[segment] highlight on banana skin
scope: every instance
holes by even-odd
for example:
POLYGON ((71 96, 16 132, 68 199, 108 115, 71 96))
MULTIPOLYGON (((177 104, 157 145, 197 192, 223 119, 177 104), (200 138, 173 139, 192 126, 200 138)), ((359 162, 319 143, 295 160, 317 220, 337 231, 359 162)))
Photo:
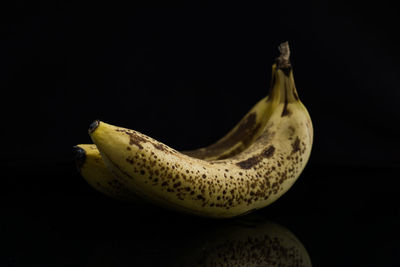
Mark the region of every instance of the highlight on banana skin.
POLYGON ((309 113, 300 99, 294 80, 293 71, 290 61, 290 51, 288 41, 279 45, 280 54, 272 66, 272 81, 268 94, 254 105, 238 123, 224 136, 209 146, 189 151, 179 151, 149 136, 134 130, 97 120, 90 125, 88 132, 94 144, 80 144, 75 147, 77 166, 84 179, 96 190, 111 197, 134 203, 151 203, 170 210, 203 217, 218 218, 229 218, 244 215, 267 206, 276 201, 289 190, 300 176, 309 159, 313 142, 313 127, 309 113))

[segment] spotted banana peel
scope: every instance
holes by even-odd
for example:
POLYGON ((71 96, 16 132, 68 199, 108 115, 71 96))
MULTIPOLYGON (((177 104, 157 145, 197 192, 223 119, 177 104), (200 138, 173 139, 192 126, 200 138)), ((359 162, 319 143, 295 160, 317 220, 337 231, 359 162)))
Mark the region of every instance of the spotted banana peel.
POLYGON ((292 68, 289 61, 289 47, 287 42, 280 45, 281 54, 273 66, 274 72, 272 86, 268 99, 272 109, 271 115, 261 133, 251 145, 240 153, 225 159, 207 161, 186 155, 148 136, 137 131, 112 125, 98 120, 94 121, 88 129, 92 140, 100 152, 105 164, 119 182, 123 184, 131 191, 141 197, 164 207, 200 216, 219 218, 227 218, 242 215, 264 207, 274 202, 290 188, 301 174, 310 156, 313 139, 313 130, 310 116, 298 96, 294 81, 292 68))

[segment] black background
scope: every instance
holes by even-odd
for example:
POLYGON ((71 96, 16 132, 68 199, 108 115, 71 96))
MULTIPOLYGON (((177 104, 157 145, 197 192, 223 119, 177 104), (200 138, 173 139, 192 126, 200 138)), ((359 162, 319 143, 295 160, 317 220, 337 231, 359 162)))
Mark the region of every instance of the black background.
MULTIPOLYGON (((143 132, 179 150, 186 150, 208 145, 222 136, 260 99, 268 93, 271 68, 279 43, 288 40, 291 46, 291 57, 298 93, 311 115, 315 131, 314 147, 308 166, 295 186, 277 202, 258 213, 280 223, 295 233, 306 247, 315 266, 396 266, 396 258, 400 209, 398 205, 399 133, 399 38, 396 18, 398 9, 385 3, 296 3, 276 3, 266 7, 249 9, 239 8, 234 9, 201 6, 148 8, 113 4, 74 5, 59 1, 32 3, 18 1, 11 6, 2 8, 0 63, 0 85, 2 92, 1 166, 4 171, 2 193, 5 219, 0 228, 6 236, 4 243, 8 248, 0 263, 12 266, 42 264, 52 266, 85 266, 94 244, 106 244, 112 247, 121 240, 129 241, 134 257, 141 255, 139 262, 161 266, 166 247, 179 249, 178 245, 190 230, 189 223, 205 230, 213 227, 214 222, 166 212, 155 207, 139 210, 104 197, 89 187, 75 170, 71 151, 74 144, 91 142, 87 132, 88 125, 95 119, 143 132), (172 229, 181 233, 177 238, 165 233, 172 229), (148 243, 144 248, 140 245, 145 239, 148 243)), ((130 266, 122 261, 117 266, 130 266)))

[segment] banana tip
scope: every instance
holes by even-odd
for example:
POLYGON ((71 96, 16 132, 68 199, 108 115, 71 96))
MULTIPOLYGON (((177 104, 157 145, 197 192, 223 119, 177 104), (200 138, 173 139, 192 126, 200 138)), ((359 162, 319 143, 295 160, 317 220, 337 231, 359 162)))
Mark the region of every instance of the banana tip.
POLYGON ((92 122, 89 126, 88 133, 90 134, 94 132, 98 126, 99 126, 100 122, 99 120, 96 120, 92 122))
POLYGON ((85 162, 86 158, 86 151, 82 148, 78 146, 74 146, 73 148, 73 152, 75 160, 76 165, 78 170, 80 170, 85 162))

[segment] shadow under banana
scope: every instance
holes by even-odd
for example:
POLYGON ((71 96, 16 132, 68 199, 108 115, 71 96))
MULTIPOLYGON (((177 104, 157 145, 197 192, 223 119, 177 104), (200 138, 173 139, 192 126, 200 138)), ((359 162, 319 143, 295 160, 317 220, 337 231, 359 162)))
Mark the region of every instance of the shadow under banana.
POLYGON ((183 233, 179 235, 172 241, 167 238, 159 238, 157 243, 148 240, 146 245, 139 245, 136 240, 117 241, 113 244, 108 243, 95 248, 90 258, 90 266, 186 266, 287 266, 308 267, 312 266, 310 257, 305 248, 296 236, 283 226, 264 219, 245 216, 238 220, 220 222, 216 225, 194 228, 199 230, 195 236, 189 237, 183 233))

